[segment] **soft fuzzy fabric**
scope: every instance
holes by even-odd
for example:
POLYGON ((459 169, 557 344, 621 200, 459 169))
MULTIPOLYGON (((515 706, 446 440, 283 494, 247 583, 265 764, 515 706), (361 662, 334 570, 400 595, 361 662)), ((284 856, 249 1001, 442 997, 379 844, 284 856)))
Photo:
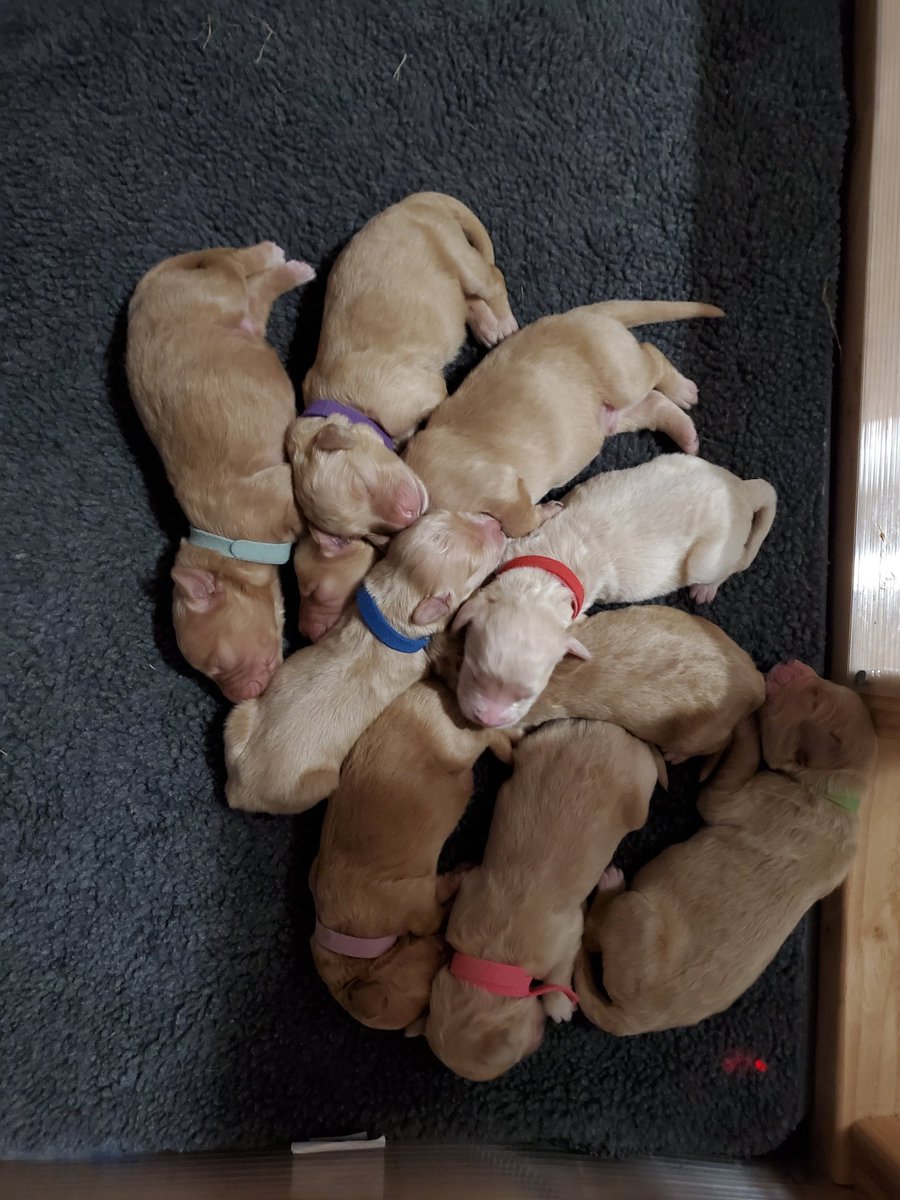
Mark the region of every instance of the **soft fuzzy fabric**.
MULTIPOLYGON (((129 403, 122 379, 123 314, 134 281, 157 259, 191 248, 275 238, 292 254, 324 264, 368 216, 414 189, 446 189, 472 205, 490 227, 520 321, 608 296, 694 298, 722 304, 728 321, 655 329, 651 335, 702 388, 698 422, 706 456, 744 475, 766 475, 780 491, 781 515, 754 568, 724 586, 712 615, 766 667, 788 652, 822 665, 826 566, 826 487, 833 341, 827 308, 838 270, 840 177, 845 124, 838 4, 811 0, 468 0, 464 3, 312 0, 56 4, 6 0, 0 42, 7 212, 3 225, 5 412, 2 587, 5 637, 0 942, 0 1152, 51 1155, 247 1146, 350 1131, 551 1144, 610 1154, 755 1154, 780 1142, 805 1111, 811 971, 803 929, 732 1011, 691 1030, 615 1042, 582 1022, 551 1031, 541 1053, 493 1085, 473 1085, 444 1073, 423 1043, 359 1028, 332 1002, 312 970, 307 942, 313 919, 305 882, 321 815, 291 821, 229 813, 222 796, 222 704, 180 662, 169 630, 167 573, 182 520, 129 403)), ((298 385, 314 351, 322 285, 278 302, 271 329, 298 385)), ((620 857, 629 870, 694 826, 690 766, 620 857)), ((659 449, 648 434, 611 444, 603 468, 642 460, 659 449)), ((476 843, 487 822, 484 805, 470 816, 461 843, 476 843)))

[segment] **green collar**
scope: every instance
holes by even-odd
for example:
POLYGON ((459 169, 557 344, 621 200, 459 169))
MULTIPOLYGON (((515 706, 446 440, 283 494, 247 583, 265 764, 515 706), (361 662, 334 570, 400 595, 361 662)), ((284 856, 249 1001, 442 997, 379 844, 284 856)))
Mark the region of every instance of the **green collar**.
POLYGON ((849 812, 854 813, 858 811, 860 804, 860 797, 859 793, 833 788, 826 786, 825 788, 817 789, 824 797, 833 803, 849 812))

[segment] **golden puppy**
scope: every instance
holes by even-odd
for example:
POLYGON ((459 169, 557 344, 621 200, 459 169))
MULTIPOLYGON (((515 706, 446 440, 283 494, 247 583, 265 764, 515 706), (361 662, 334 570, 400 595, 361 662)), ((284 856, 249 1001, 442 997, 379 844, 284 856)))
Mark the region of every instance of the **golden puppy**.
POLYGON ((226 796, 231 807, 277 813, 302 812, 335 791, 342 762, 359 736, 397 696, 426 674, 430 666, 424 650, 432 633, 444 628, 455 610, 497 565, 506 541, 496 520, 479 514, 430 512, 394 539, 384 560, 374 566, 354 608, 325 639, 292 655, 280 668, 263 698, 243 702, 230 714, 225 729, 225 751, 228 774, 226 796))
POLYGON ((360 539, 346 539, 324 534, 313 535, 308 533, 301 536, 297 543, 294 554, 294 567, 301 598, 298 622, 299 631, 312 641, 317 641, 335 625, 358 587, 378 556, 376 549, 368 542, 360 539))
POLYGON ((527 327, 485 359, 411 441, 403 458, 425 485, 433 505, 450 509, 477 509, 497 518, 510 538, 527 535, 560 509, 560 505, 535 503, 550 490, 568 482, 593 460, 608 435, 644 428, 663 430, 689 454, 698 451, 696 429, 684 410, 697 402, 697 387, 677 371, 654 346, 639 343, 627 329, 644 323, 723 315, 720 309, 697 303, 609 301, 544 318, 527 327))
MULTIPOLYGON (((668 607, 650 605, 600 613, 585 619, 575 627, 590 660, 566 658, 556 667, 544 692, 530 708, 520 726, 527 728, 565 717, 612 721, 646 742, 660 747, 669 761, 678 762, 695 755, 717 755, 727 746, 736 723, 763 703, 766 684, 749 656, 716 626, 706 620, 668 607)), ((462 647, 456 634, 436 638, 428 651, 434 669, 454 689, 461 673, 462 647)), ((526 657, 530 648, 523 644, 519 651, 526 657)))
POLYGON ((767 676, 768 698, 759 713, 763 757, 770 768, 748 778, 760 760, 755 720, 744 721, 719 772, 697 803, 706 827, 684 843, 669 848, 639 871, 630 890, 623 892, 621 873, 597 896, 585 934, 585 950, 602 952, 602 993, 594 982, 588 961, 582 956, 577 973, 584 1014, 600 1027, 614 1034, 632 1034, 694 1024, 727 1008, 760 976, 805 912, 843 880, 854 854, 858 821, 856 809, 876 758, 876 739, 864 704, 853 691, 822 680, 805 664, 792 663, 776 666, 767 676))
POLYGON ((691 584, 691 595, 701 603, 712 599, 719 584, 733 572, 745 570, 753 561, 772 525, 776 506, 775 490, 762 479, 746 481, 700 458, 667 454, 635 468, 599 474, 563 497, 564 511, 530 536, 510 543, 496 578, 462 606, 453 623, 454 630, 466 627, 465 654, 456 693, 463 713, 478 724, 501 726, 519 723, 547 683, 554 667, 566 655, 589 657, 571 622, 597 600, 614 602, 646 600, 691 584))
POLYGON ((264 336, 274 298, 315 276, 309 264, 286 260, 281 249, 269 241, 248 248, 202 250, 163 261, 140 280, 129 307, 127 371, 135 406, 162 459, 177 498, 192 527, 190 538, 182 541, 172 573, 174 584, 173 616, 179 649, 190 664, 214 680, 228 698, 235 701, 261 695, 281 659, 283 607, 276 563, 287 561, 300 524, 284 449, 285 430, 296 412, 293 387, 276 353, 264 336))
POLYGON ((394 451, 447 396, 443 369, 463 344, 467 323, 482 344, 491 345, 516 330, 502 274, 495 265, 491 238, 477 217, 457 199, 437 193, 414 194, 371 219, 340 254, 329 277, 317 357, 303 384, 306 413, 293 424, 288 440, 297 500, 312 526, 343 537, 392 534, 412 523, 428 507, 425 489, 394 451))
POLYGON ((457 1074, 475 1080, 494 1079, 539 1047, 547 1014, 556 1021, 571 1019, 574 1007, 569 990, 583 929, 583 904, 624 835, 644 824, 661 763, 658 754, 617 726, 595 722, 561 722, 526 737, 515 754, 514 776, 500 789, 482 865, 464 876, 450 915, 446 937, 455 954, 434 980, 425 1032, 433 1052, 457 1074), (505 987, 509 967, 524 969, 523 986, 505 987), (529 982, 542 979, 547 994, 529 982), (491 982, 499 964, 500 987, 491 982))
POLYGON ((342 768, 338 789, 328 801, 318 856, 309 875, 319 921, 310 944, 316 968, 335 998, 355 1019, 375 1029, 400 1029, 410 1024, 427 1006, 431 983, 445 956, 443 939, 438 935, 446 914, 445 907, 459 886, 463 873, 436 874, 442 847, 461 819, 473 791, 472 765, 487 748, 506 761, 512 759, 508 734, 476 729, 464 723, 452 694, 436 679, 416 684, 396 699, 356 743, 342 768))

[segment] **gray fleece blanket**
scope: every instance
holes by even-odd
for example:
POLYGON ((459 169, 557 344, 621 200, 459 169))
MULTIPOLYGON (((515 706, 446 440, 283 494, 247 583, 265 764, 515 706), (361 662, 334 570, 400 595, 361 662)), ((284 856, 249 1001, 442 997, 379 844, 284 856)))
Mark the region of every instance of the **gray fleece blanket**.
MULTIPOLYGON (((422 1042, 360 1028, 333 1003, 311 967, 307 941, 313 919, 305 881, 321 814, 290 820, 232 814, 223 803, 222 704, 180 661, 170 632, 168 570, 183 521, 127 397, 122 370, 125 304, 136 280, 155 260, 193 247, 271 239, 323 266, 321 283, 279 301, 270 330, 298 386, 315 350, 324 276, 335 251, 371 214, 415 189, 449 190, 474 207, 492 231, 520 321, 603 297, 697 298, 721 304, 728 321, 655 328, 653 339, 702 389, 697 419, 705 455, 742 475, 766 475, 781 493, 780 517, 754 568, 723 588, 712 616, 766 667, 788 652, 822 665, 824 637, 832 332, 828 311, 838 274, 840 188, 846 119, 838 3, 815 0, 358 0, 54 2, 6 1, 0 20, 0 120, 4 155, 2 568, 3 716, 0 744, 0 1153, 54 1155, 249 1147, 350 1131, 582 1148, 601 1154, 756 1154, 778 1144, 802 1117, 806 1103, 812 974, 805 929, 792 937, 762 979, 728 1012, 693 1029, 617 1041, 577 1020, 548 1034, 543 1050, 495 1084, 477 1085, 449 1076, 422 1042)), ((619 858, 628 871, 695 827, 695 766, 684 767, 619 858)), ((634 463, 669 447, 648 434, 615 440, 592 470, 634 463)), ((496 780, 490 769, 457 847, 477 854, 496 780)))

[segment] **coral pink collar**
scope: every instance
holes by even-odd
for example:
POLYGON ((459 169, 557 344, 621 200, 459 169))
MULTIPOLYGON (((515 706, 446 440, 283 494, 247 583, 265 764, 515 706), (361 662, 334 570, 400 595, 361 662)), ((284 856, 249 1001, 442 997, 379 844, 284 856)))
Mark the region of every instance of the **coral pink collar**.
POLYGON ((542 570, 556 577, 568 588, 572 596, 573 620, 579 615, 584 604, 585 592, 582 583, 572 570, 561 562, 552 558, 538 555, 527 555, 510 559, 499 567, 494 574, 499 575, 515 568, 534 568, 542 570))
POLYGON ((536 984, 531 976, 520 967, 473 957, 456 951, 453 956, 449 968, 452 975, 462 981, 495 995, 518 998, 542 995, 553 992, 562 992, 574 1005, 579 1006, 578 996, 573 990, 562 985, 549 983, 536 984))

